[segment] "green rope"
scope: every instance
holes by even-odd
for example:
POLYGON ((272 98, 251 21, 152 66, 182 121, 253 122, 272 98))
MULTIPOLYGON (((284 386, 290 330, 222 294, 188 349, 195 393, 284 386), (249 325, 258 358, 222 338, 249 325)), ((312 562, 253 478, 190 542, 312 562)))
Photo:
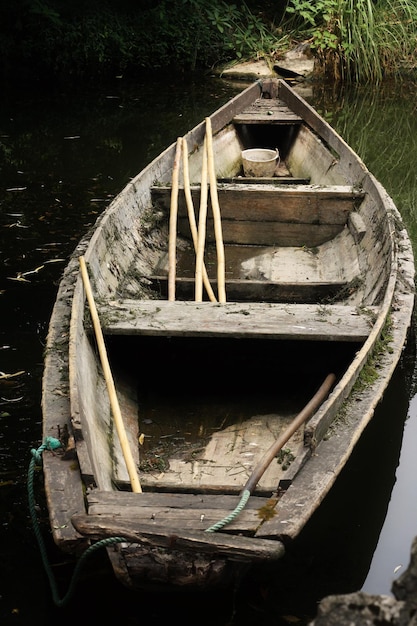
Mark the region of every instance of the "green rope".
POLYGON ((67 604, 73 593, 79 578, 80 573, 88 557, 93 553, 99 549, 118 543, 126 542, 127 540, 122 537, 113 537, 102 540, 90 546, 82 555, 77 563, 67 592, 63 598, 59 597, 56 581, 51 567, 48 561, 46 547, 40 529, 36 513, 34 493, 33 485, 34 481, 34 475, 36 466, 42 466, 42 458, 41 453, 47 449, 52 451, 60 447, 61 443, 56 439, 51 437, 47 437, 44 442, 37 450, 31 449, 32 458, 29 466, 28 477, 28 497, 30 514, 36 538, 40 549, 43 565, 47 575, 55 605, 61 607, 67 604))
POLYGON ((207 528, 205 532, 215 532, 219 530, 225 526, 233 521, 243 509, 246 505, 248 501, 251 494, 250 490, 243 490, 240 501, 236 508, 226 517, 221 520, 215 524, 208 528, 207 528))

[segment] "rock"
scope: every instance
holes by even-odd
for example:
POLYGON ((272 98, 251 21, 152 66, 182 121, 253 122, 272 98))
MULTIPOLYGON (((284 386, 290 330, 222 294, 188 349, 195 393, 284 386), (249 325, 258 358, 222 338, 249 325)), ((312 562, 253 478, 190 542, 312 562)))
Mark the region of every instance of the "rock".
POLYGON ((387 626, 417 626, 417 536, 413 542, 411 549, 411 557, 409 566, 402 576, 393 582, 392 589, 394 597, 383 595, 372 595, 360 592, 350 594, 329 596, 320 602, 316 618, 311 622, 309 626, 379 626, 383 624, 387 626))
POLYGON ((309 47, 307 44, 300 44, 294 49, 286 53, 283 58, 275 62, 274 67, 275 72, 280 76, 284 78, 306 78, 312 76, 314 69, 314 60, 309 47))
POLYGON ((317 617, 311 622, 311 626, 356 626, 387 625, 409 626, 410 622, 410 613, 407 611, 405 603, 396 601, 395 599, 389 596, 376 596, 360 592, 350 594, 329 596, 321 601, 318 610, 317 617))
POLYGON ((237 80, 244 80, 253 81, 262 78, 266 78, 276 76, 275 72, 273 71, 265 60, 259 60, 255 61, 251 61, 238 63, 221 71, 221 76, 225 78, 231 78, 237 80))
POLYGON ((300 44, 295 49, 288 52, 281 59, 277 60, 271 59, 269 63, 264 59, 237 63, 220 71, 223 78, 229 78, 237 80, 256 80, 259 78, 264 78, 278 76, 289 80, 293 79, 297 80, 306 78, 312 75, 314 70, 314 59, 307 44, 300 44))
POLYGON ((404 573, 397 579, 393 583, 392 590, 396 598, 405 602, 416 611, 417 609, 417 537, 415 537, 411 548, 411 556, 410 563, 404 573))

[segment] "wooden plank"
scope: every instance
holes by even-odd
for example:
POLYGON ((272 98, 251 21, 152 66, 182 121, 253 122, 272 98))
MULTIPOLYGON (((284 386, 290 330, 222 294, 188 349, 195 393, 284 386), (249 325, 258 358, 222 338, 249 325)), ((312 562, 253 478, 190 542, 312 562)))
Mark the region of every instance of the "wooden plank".
POLYGON ((116 514, 112 516, 92 515, 76 515, 71 520, 74 526, 82 535, 86 535, 93 539, 118 536, 124 537, 129 542, 161 547, 171 550, 182 550, 194 552, 200 552, 254 561, 274 561, 283 557, 285 552, 283 544, 279 541, 259 539, 253 539, 239 535, 230 535, 223 532, 214 533, 202 531, 198 532, 186 531, 179 527, 174 527, 167 529, 156 524, 147 524, 138 523, 134 517, 122 517, 116 514))
MULTIPOLYGON (((108 492, 93 490, 88 496, 88 510, 90 515, 112 515, 115 511, 123 517, 127 515, 144 524, 155 523, 159 526, 168 528, 179 525, 183 530, 201 531, 206 529, 229 515, 240 502, 240 495, 176 493, 143 492, 138 498, 135 493, 124 491, 116 491, 108 492)), ((246 505, 234 521, 227 525, 227 532, 241 532, 254 534, 261 523, 263 516, 262 508, 266 507, 272 512, 277 500, 265 497, 251 496, 246 505)))
MULTIPOLYGON (((320 187, 316 185, 293 185, 282 186, 266 183, 218 183, 218 197, 221 210, 223 223, 229 219, 245 222, 250 221, 263 223, 270 222, 279 223, 327 225, 342 225, 346 223, 349 213, 358 206, 364 195, 350 186, 335 186, 320 187)), ((152 197, 155 204, 164 211, 168 212, 170 206, 171 186, 157 186, 152 188, 152 197)), ((179 197, 179 216, 187 219, 187 211, 184 190, 180 188, 179 197)), ((200 206, 200 186, 192 186, 191 191, 195 208, 200 206)), ((268 229, 272 226, 267 224, 268 229)))
MULTIPOLYGON (((336 300, 343 289, 349 284, 345 281, 301 283, 287 282, 276 282, 259 279, 236 279, 226 278, 226 285, 227 296, 230 301, 249 303, 256 301, 283 304, 287 303, 316 304, 336 300)), ((176 291, 178 300, 193 300, 195 295, 195 278, 182 276, 177 278, 176 291)), ((150 283, 155 292, 163 299, 167 298, 168 291, 167 286, 167 274, 161 274, 150 277, 150 283)), ((217 278, 211 278, 210 280, 213 290, 217 293, 217 278)))
POLYGON ((332 341, 351 341, 362 342, 369 336, 372 325, 371 309, 364 311, 351 306, 339 305, 329 305, 325 306, 300 304, 254 303, 247 304, 232 302, 221 304, 209 302, 200 303, 179 301, 173 302, 158 300, 120 300, 100 305, 98 309, 104 334, 178 336, 198 336, 202 337, 223 336, 242 338, 293 339, 332 341))
POLYGON ((279 175, 271 178, 267 177, 251 177, 237 176, 229 178, 218 178, 218 183, 225 183, 244 184, 248 185, 253 184, 260 184, 283 185, 308 185, 311 179, 307 178, 294 177, 289 175, 285 176, 279 175))
MULTIPOLYGON (((277 221, 239 221, 222 219, 222 231, 224 244, 239 245, 284 246, 303 246, 314 248, 332 239, 341 232, 343 225, 281 223, 277 221)), ((178 231, 180 235, 190 238, 189 220, 181 217, 178 221, 178 231)), ((215 242, 213 220, 210 216, 206 228, 206 241, 210 243, 215 242)))
POLYGON ((73 447, 73 434, 70 417, 71 413, 68 386, 68 336, 66 324, 69 317, 68 303, 72 294, 74 277, 78 271, 78 261, 71 259, 60 285, 50 322, 45 353, 45 362, 42 386, 43 438, 50 437, 63 440, 65 432, 70 438, 70 445, 63 455, 60 450, 55 452, 45 451, 42 456, 45 491, 48 507, 51 530, 55 544, 65 550, 82 549, 86 541, 74 528, 70 522, 71 516, 85 511, 84 491, 80 474, 77 470, 77 461, 73 447))
MULTIPOLYGON (((166 466, 163 472, 141 472, 141 482, 145 489, 195 491, 220 494, 227 493, 239 494, 257 465, 282 433, 290 426, 295 416, 293 413, 276 413, 255 415, 246 419, 240 419, 226 427, 208 432, 207 436, 196 451, 187 446, 182 450, 177 447, 175 451, 168 454, 166 466)), ((277 490, 281 482, 285 480, 288 485, 293 477, 293 462, 284 468, 282 463, 274 461, 266 469, 256 485, 256 494, 268 496, 277 490)), ((309 452, 304 445, 304 428, 300 428, 287 440, 286 448, 290 449, 294 458, 302 464, 309 452)), ((143 423, 143 429, 146 436, 147 428, 143 423)))
MULTIPOLYGON (((88 493, 87 497, 89 513, 100 514, 111 509, 118 509, 122 515, 125 510, 139 511, 139 509, 147 510, 148 514, 152 514, 156 507, 165 507, 175 510, 184 510, 197 512, 199 516, 207 509, 222 511, 226 510, 231 511, 236 507, 240 499, 239 495, 191 493, 155 492, 145 491, 139 495, 129 491, 105 491, 95 489, 88 493)), ((251 510, 257 510, 269 503, 269 498, 251 495, 244 509, 251 510)))
POLYGON ((260 124, 283 125, 298 125, 302 123, 302 118, 293 112, 282 100, 276 99, 272 99, 259 98, 238 114, 233 117, 233 124, 260 124))

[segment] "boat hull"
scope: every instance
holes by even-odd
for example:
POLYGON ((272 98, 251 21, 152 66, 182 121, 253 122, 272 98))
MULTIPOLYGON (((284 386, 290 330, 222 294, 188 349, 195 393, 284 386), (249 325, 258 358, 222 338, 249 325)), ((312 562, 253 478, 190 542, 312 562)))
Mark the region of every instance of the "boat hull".
POLYGON ((395 205, 361 160, 322 118, 283 81, 270 80, 252 85, 187 135, 181 144, 188 158, 178 170, 185 180, 176 197, 173 193, 178 144, 172 145, 131 181, 100 217, 91 235, 79 244, 65 272, 50 323, 43 381, 43 434, 60 438, 64 446, 63 455, 44 455, 45 485, 54 540, 64 551, 81 554, 90 542, 112 537, 123 538, 107 550, 116 575, 128 587, 150 585, 213 586, 230 582, 243 566, 278 561, 324 499, 348 459, 388 385, 406 343, 414 302, 414 264, 410 241, 395 205), (86 286, 79 272, 79 256, 87 263, 128 442, 144 493, 134 493, 109 394, 86 301, 86 286), (261 180, 242 177, 241 150, 258 145, 278 147, 281 157, 275 177, 261 180), (193 236, 188 198, 201 214, 208 188, 205 252, 208 279, 215 295, 198 296, 198 251, 193 236), (308 400, 331 371, 336 379, 330 393, 311 411, 308 400), (211 133, 215 180, 206 188, 203 176, 208 127, 211 133), (272 448, 273 456, 251 489, 244 506, 237 513, 247 482, 272 448), (170 263, 173 205, 177 208, 174 237, 175 264, 170 263), (221 206, 221 243, 216 222, 216 202, 221 206), (293 433, 290 428, 306 409, 306 418, 293 433), (210 528, 226 518, 226 523, 213 533, 210 528), (366 379, 372 360, 376 375, 366 379), (277 452, 273 447, 282 437, 286 441, 277 452), (228 301, 220 299, 223 281, 228 301))

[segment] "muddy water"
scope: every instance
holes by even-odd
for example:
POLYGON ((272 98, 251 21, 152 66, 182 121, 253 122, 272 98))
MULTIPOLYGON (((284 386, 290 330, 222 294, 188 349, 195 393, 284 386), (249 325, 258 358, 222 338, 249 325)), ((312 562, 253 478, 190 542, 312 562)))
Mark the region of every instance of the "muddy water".
MULTIPOLYGON (((243 580, 233 593, 173 594, 167 598, 151 592, 130 593, 114 582, 105 555, 96 554, 68 606, 61 610, 54 606, 28 515, 26 491, 30 450, 41 444, 41 420, 40 401, 43 352, 48 321, 62 268, 80 236, 92 226, 99 213, 128 180, 162 149, 241 88, 216 79, 159 77, 128 85, 119 78, 105 85, 37 86, 21 85, 4 91, 0 103, 0 579, 0 620, 2 624, 70 624, 81 617, 94 623, 103 609, 109 621, 123 620, 123 624, 162 623, 175 619, 183 624, 286 624, 291 617, 304 624, 313 616, 318 599, 327 594, 365 588, 377 593, 389 593, 391 582, 407 565, 410 543, 417 529, 416 488, 411 476, 415 474, 415 444, 417 416, 414 349, 411 343, 382 403, 342 477, 283 564, 268 572, 259 572, 243 580)), ((337 93, 316 88, 312 101, 360 155, 393 196, 417 246, 415 153, 417 138, 417 120, 412 89, 404 88, 401 94, 389 89, 337 93)), ((75 565, 50 544, 39 475, 39 516, 61 596, 66 592, 75 565)))

